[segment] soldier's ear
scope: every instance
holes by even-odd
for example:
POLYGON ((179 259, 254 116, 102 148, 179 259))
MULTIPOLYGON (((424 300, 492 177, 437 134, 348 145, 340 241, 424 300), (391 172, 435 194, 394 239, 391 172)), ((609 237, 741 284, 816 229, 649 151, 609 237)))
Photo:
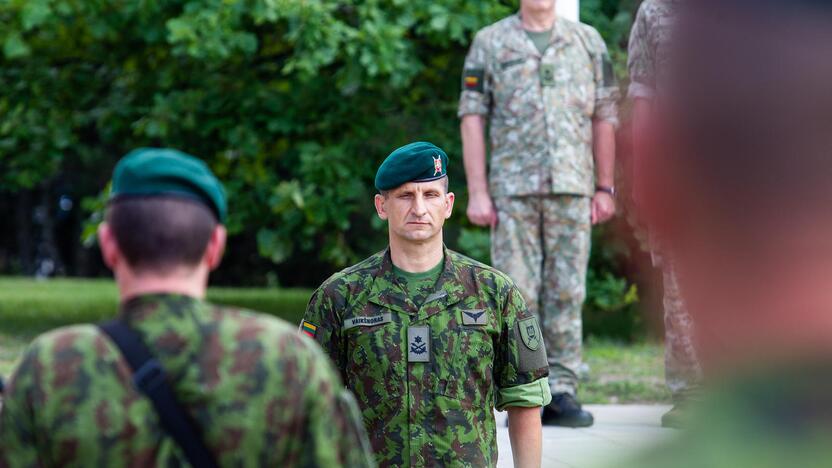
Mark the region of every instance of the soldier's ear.
POLYGON ((98 243, 104 263, 111 270, 115 270, 119 263, 123 257, 117 243, 114 235, 108 223, 103 221, 99 226, 97 231, 98 243))
POLYGON ((380 219, 384 220, 388 220, 388 215, 386 212, 384 204, 387 198, 380 194, 376 194, 374 198, 374 203, 377 213, 380 219))
POLYGON ((204 257, 204 259, 208 267, 209 271, 213 271, 220 265, 224 252, 226 246, 227 236, 226 228, 222 225, 217 225, 214 229, 209 240, 204 257))
POLYGON ((452 192, 450 192, 446 194, 446 207, 445 218, 448 219, 452 216, 453 208, 455 200, 455 194, 452 192))

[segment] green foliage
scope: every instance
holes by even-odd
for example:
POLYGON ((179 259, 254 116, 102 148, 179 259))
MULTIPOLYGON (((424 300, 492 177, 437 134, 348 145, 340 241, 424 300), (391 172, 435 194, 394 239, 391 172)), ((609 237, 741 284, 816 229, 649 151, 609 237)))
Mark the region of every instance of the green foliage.
POLYGON ((626 63, 627 59, 626 48, 638 0, 580 0, 580 15, 581 21, 593 25, 601 34, 607 44, 615 66, 615 71, 619 78, 627 77, 627 68, 626 63))
MULTIPOLYGON (((433 141, 449 151, 451 183, 462 201, 466 200, 456 111, 462 62, 474 31, 516 10, 518 1, 442 0, 419 2, 404 0, 110 0, 0 0, 0 191, 36 187, 59 177, 69 180, 77 194, 88 197, 83 206, 94 214, 83 235, 89 243, 107 198, 102 189, 117 158, 138 146, 173 146, 203 157, 225 183, 229 194, 231 244, 251 240, 257 253, 277 265, 305 265, 312 262, 327 273, 358 260, 385 245, 384 225, 378 221, 370 202, 375 167, 394 147, 417 139, 433 141)), ((631 0, 582 0, 581 19, 597 27, 608 42, 620 76, 624 76, 624 45, 635 2, 631 0)), ((591 267, 588 308, 612 315, 631 310, 635 293, 612 260, 591 267)), ((448 225, 448 245, 481 260, 488 260, 488 233, 469 227, 462 202, 448 225)), ((277 285, 285 281, 272 271, 268 282, 277 285)), ((237 283, 251 283, 252 277, 239 277, 237 283)))
POLYGON ((0 43, 4 44, 0 72, 0 185, 8 189, 34 186, 72 169, 89 175, 88 196, 98 191, 117 158, 133 147, 153 145, 175 146, 203 157, 229 185, 232 235, 254 230, 260 254, 276 263, 311 254, 336 267, 355 261, 383 243, 384 236, 369 206, 374 168, 394 146, 416 139, 431 139, 460 155, 455 108, 461 63, 472 32, 512 11, 501 3, 470 0, 440 0, 435 2, 332 0, 189 0, 86 2, 74 0, 8 0, 0 3, 0 43))
MULTIPOLYGON (((114 282, 110 280, 53 280, 41 281, 18 278, 2 278, 0 282, 0 323, 3 331, 29 335, 39 333, 55 327, 80 323, 94 323, 112 317, 118 308, 118 294, 114 282)), ((208 301, 254 310, 274 315, 292 323, 299 323, 312 292, 308 290, 297 289, 235 288, 210 288, 208 294, 208 301)))
POLYGON ((587 276, 587 297, 584 307, 583 316, 584 334, 588 336, 609 337, 631 341, 644 337, 646 325, 639 309, 638 287, 628 279, 621 267, 629 261, 629 249, 620 237, 611 235, 609 226, 594 229, 593 236, 593 248, 587 276))

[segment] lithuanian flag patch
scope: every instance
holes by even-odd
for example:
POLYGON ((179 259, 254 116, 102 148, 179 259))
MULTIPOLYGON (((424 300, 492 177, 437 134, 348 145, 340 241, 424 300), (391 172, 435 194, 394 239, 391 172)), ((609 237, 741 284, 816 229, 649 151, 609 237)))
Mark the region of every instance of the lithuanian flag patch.
POLYGON ((467 69, 464 71, 463 82, 463 90, 479 92, 483 92, 484 88, 484 69, 467 69))
POLYGON ((302 333, 314 339, 316 336, 317 326, 309 322, 304 320, 301 325, 300 330, 302 333))

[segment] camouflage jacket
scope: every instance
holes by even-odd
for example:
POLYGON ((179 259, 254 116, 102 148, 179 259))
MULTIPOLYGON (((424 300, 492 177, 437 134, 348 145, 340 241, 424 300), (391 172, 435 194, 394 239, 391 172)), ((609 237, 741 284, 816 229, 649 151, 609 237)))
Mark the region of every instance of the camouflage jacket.
POLYGON ((548 372, 545 351, 537 319, 529 313, 519 292, 508 277, 493 269, 446 249, 444 267, 433 294, 419 308, 409 298, 396 278, 388 251, 380 253, 331 277, 316 292, 311 300, 301 328, 318 341, 340 369, 345 383, 356 394, 377 462, 383 466, 493 466, 497 460, 496 431, 493 410, 511 406, 532 407, 547 404, 551 397, 546 379, 548 372))
MULTIPOLYGON (((177 397, 200 427, 207 445, 221 466, 367 466, 373 464, 355 402, 344 389, 329 362, 317 346, 298 336, 294 328, 279 320, 249 312, 219 308, 184 296, 154 295, 133 299, 122 306, 121 316, 138 331, 167 372, 177 397)), ((56 466, 188 466, 178 446, 163 430, 151 402, 133 388, 129 366, 113 343, 96 326, 84 325, 59 329, 35 339, 10 380, 0 416, 0 467, 56 466)))
POLYGON ((630 98, 641 98, 652 99, 664 78, 664 72, 669 56, 670 37, 675 20, 678 4, 682 0, 645 0, 641 5, 637 14, 630 36, 628 51, 628 65, 631 81, 628 93, 630 98))
POLYGON ((605 43, 597 31, 589 26, 560 18, 555 21, 549 46, 542 56, 523 28, 519 15, 514 15, 485 28, 476 35, 465 62, 462 90, 458 113, 460 117, 469 114, 484 114, 489 120, 491 150, 489 176, 491 196, 496 197, 541 194, 573 194, 590 196, 594 195, 593 120, 602 120, 617 124, 618 87, 605 43))

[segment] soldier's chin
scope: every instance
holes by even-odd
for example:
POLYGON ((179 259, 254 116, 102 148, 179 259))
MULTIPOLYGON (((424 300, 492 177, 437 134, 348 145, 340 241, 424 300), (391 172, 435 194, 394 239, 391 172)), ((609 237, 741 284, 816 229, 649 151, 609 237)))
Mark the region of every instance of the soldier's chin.
POLYGON ((431 238, 436 234, 431 230, 426 228, 424 229, 417 229, 409 230, 405 232, 403 237, 408 240, 415 241, 423 241, 431 238))

